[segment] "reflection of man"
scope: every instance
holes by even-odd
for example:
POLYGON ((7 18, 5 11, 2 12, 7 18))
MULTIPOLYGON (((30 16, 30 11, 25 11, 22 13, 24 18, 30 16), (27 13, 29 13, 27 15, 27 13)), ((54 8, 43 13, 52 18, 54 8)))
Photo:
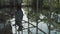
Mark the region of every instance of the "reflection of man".
POLYGON ((21 2, 22 4, 21 0, 16 0, 17 4, 16 5, 16 9, 17 11, 15 13, 15 17, 16 25, 20 26, 19 27, 18 30, 21 31, 22 31, 22 25, 23 13, 21 9, 21 2))

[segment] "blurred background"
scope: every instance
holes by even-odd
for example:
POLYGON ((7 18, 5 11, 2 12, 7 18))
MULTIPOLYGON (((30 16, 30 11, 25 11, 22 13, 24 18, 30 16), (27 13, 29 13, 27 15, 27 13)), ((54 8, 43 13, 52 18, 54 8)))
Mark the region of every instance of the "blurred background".
MULTIPOLYGON (((0 33, 3 34, 60 34, 60 0, 0 0, 0 33), (22 26, 22 31, 16 31, 18 30, 18 26, 14 24, 16 23, 15 15, 15 11, 19 8, 15 8, 19 5, 19 7, 22 8, 18 10, 20 10, 22 10, 23 14, 23 18, 22 23, 19 24, 22 24, 23 28, 22 26), (17 6, 16 4, 17 4, 18 4, 17 6)), ((19 16, 22 14, 18 14, 20 15, 16 16, 20 18, 19 16)), ((17 11, 17 12, 18 12, 19 11, 17 11)), ((17 19, 17 21, 18 21, 18 20, 17 19)))

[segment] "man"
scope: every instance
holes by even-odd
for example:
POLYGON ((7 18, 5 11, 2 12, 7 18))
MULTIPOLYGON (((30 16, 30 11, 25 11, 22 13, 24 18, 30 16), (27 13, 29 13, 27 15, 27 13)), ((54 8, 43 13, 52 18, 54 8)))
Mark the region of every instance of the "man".
POLYGON ((21 2, 22 4, 21 0, 16 0, 16 8, 15 17, 16 25, 18 25, 19 26, 18 31, 22 31, 22 25, 23 13, 21 9, 21 2))

